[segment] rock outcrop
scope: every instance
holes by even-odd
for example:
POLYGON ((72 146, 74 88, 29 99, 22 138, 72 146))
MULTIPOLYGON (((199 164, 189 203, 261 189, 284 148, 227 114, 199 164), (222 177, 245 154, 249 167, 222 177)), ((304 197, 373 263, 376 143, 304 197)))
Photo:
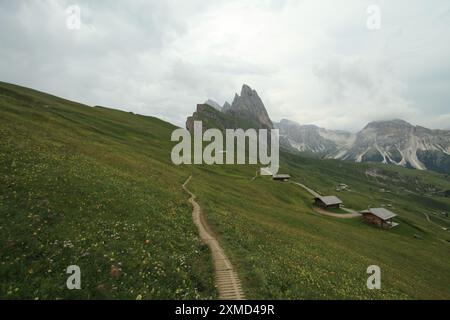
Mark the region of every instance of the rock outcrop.
POLYGON ((244 84, 240 95, 236 94, 231 105, 226 101, 222 107, 212 99, 207 100, 204 104, 198 104, 195 113, 186 120, 186 129, 192 130, 194 121, 199 120, 203 121, 203 125, 204 129, 212 127, 223 129, 235 129, 240 128, 244 129, 253 128, 258 129, 262 128, 269 129, 273 129, 273 124, 261 99, 255 90, 244 84))
POLYGON ((251 89, 249 86, 244 84, 242 87, 241 94, 235 94, 233 101, 231 105, 225 112, 229 112, 237 117, 248 119, 255 122, 259 123, 261 128, 265 128, 268 129, 273 128, 273 124, 261 99, 255 90, 251 89))
POLYGON ((219 111, 222 111, 222 107, 215 101, 211 99, 209 99, 203 103, 206 104, 214 108, 219 111))

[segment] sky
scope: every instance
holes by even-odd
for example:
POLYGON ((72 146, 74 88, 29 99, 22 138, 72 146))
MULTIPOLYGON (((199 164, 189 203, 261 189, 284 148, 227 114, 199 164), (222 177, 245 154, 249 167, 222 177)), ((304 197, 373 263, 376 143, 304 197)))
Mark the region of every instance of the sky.
POLYGON ((125 1, 113 0, 72 1, 42 0, 1 0, 0 7, 0 80, 30 87, 90 105, 101 105, 158 117, 183 127, 187 116, 192 114, 198 104, 210 98, 220 103, 230 102, 244 83, 256 90, 262 99, 272 120, 290 119, 303 124, 315 124, 325 128, 358 131, 371 121, 401 118, 414 124, 436 129, 450 129, 450 0, 414 1, 316 0, 312 1, 290 0, 138 0, 125 1))

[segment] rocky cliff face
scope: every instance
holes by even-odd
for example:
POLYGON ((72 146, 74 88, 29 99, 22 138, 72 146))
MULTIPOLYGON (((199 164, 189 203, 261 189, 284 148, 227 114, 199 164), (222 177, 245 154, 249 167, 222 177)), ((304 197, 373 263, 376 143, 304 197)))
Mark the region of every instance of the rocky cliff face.
POLYGON ((244 84, 240 95, 236 94, 231 105, 226 101, 222 107, 213 100, 209 99, 203 104, 199 104, 196 111, 192 116, 187 118, 186 127, 190 131, 193 127, 193 121, 201 119, 204 123, 204 128, 213 127, 225 129, 229 128, 233 129, 238 128, 246 129, 250 128, 261 129, 259 128, 272 129, 273 124, 261 99, 255 90, 244 84))
POLYGON ((231 105, 227 102, 225 102, 222 108, 222 111, 226 112, 227 111, 231 108, 231 105))
POLYGON ((190 131, 191 132, 193 132, 194 128, 194 121, 199 121, 199 120, 203 121, 204 118, 214 120, 216 117, 216 115, 219 110, 218 110, 214 108, 209 104, 205 103, 206 104, 198 104, 196 110, 193 114, 193 115, 188 117, 186 121, 186 129, 190 131))
POLYGON ((259 123, 261 128, 273 128, 273 124, 261 99, 258 95, 256 91, 252 89, 247 85, 243 84, 241 92, 241 95, 236 94, 230 107, 227 107, 225 111, 237 117, 248 119, 254 122, 259 123))

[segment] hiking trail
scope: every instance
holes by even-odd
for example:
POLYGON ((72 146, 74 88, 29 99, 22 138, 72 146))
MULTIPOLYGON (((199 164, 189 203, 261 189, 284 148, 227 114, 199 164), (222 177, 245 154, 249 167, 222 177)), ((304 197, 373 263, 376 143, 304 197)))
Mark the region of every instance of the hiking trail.
POLYGON ((192 174, 181 187, 190 195, 189 201, 193 208, 192 215, 194 223, 197 226, 201 240, 208 245, 212 253, 212 257, 215 269, 216 285, 219 295, 219 299, 234 300, 240 300, 245 299, 244 293, 242 289, 240 281, 230 261, 221 247, 216 237, 205 220, 200 205, 195 201, 196 195, 188 190, 186 186, 190 181, 192 177, 192 174))

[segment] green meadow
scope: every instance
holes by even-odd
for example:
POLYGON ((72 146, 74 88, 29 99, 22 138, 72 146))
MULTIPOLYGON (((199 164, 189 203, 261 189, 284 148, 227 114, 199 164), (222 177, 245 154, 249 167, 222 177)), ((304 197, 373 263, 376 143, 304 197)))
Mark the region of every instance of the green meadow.
POLYGON ((305 155, 282 152, 280 173, 289 173, 293 179, 325 195, 334 194, 343 200, 346 207, 356 210, 384 206, 397 213, 398 228, 386 231, 365 224, 359 219, 340 219, 318 215, 312 208, 312 196, 294 183, 273 182, 269 177, 254 177, 259 167, 250 165, 174 166, 169 155, 174 144, 169 137, 176 127, 158 119, 103 107, 91 107, 25 88, 0 82, 0 299, 217 299, 210 251, 200 240, 191 216, 191 208, 180 186, 190 174, 194 175, 189 187, 195 193, 208 221, 237 270, 247 298, 254 299, 450 299, 450 233, 440 226, 450 226, 450 200, 441 192, 450 189, 450 177, 445 175, 385 165, 362 164, 316 159, 305 155), (81 290, 68 290, 66 269, 70 264, 81 267, 81 290), (381 266, 381 290, 368 290, 366 268, 371 265, 381 266), (348 190, 335 191, 339 183, 348 184, 348 190))

